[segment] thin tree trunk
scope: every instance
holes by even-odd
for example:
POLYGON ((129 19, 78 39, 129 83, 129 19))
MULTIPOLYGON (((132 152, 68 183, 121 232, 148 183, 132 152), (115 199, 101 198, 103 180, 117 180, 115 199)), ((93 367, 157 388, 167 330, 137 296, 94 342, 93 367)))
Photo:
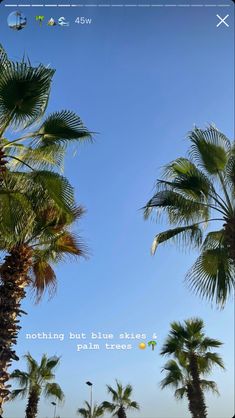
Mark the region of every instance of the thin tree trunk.
POLYGON ((120 407, 117 414, 118 416, 118 418, 127 418, 124 406, 120 406, 120 407))
POLYGON ((197 414, 197 418, 206 418, 207 416, 207 410, 206 406, 203 392, 200 385, 200 377, 198 367, 197 359, 196 355, 193 353, 189 356, 190 372, 192 377, 193 387, 195 395, 195 410, 197 414))
POLYGON ((21 245, 12 249, 9 254, 5 257, 4 262, 0 268, 0 341, 0 418, 2 418, 3 409, 2 411, 3 404, 9 397, 10 392, 8 383, 10 376, 7 369, 11 366, 13 360, 19 360, 13 348, 17 341, 18 333, 21 327, 19 325, 19 317, 24 313, 21 309, 21 302, 26 294, 25 288, 29 283, 28 272, 31 265, 32 250, 29 247, 21 245))
POLYGON ((29 395, 28 401, 26 409, 26 418, 36 418, 37 416, 38 411, 39 395, 36 391, 32 390, 32 391, 29 395))

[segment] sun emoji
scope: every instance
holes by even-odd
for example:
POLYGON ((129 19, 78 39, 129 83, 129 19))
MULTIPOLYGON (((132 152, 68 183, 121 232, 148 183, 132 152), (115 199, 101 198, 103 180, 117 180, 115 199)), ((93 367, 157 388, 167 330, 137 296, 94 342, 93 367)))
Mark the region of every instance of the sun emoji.
POLYGON ((138 345, 139 349, 143 350, 147 347, 146 346, 145 342, 143 342, 139 343, 139 347, 138 345))

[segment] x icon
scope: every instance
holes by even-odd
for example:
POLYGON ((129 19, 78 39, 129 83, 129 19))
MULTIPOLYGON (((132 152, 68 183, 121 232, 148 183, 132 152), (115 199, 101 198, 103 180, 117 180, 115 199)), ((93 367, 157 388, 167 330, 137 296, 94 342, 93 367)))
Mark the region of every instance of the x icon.
POLYGON ((220 20, 217 25, 218 28, 222 23, 227 27, 229 27, 229 25, 226 21, 226 20, 229 16, 229 14, 228 14, 224 17, 223 18, 219 15, 218 14, 216 15, 219 20, 220 20))

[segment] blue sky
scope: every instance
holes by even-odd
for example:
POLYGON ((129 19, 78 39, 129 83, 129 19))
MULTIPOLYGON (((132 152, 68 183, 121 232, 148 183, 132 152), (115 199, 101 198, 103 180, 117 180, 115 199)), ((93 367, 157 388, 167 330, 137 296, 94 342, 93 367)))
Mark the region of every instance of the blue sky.
MULTIPOLYGON (((105 384, 113 384, 115 377, 134 386, 134 397, 141 405, 140 412, 129 413, 128 418, 185 418, 189 415, 186 402, 176 403, 171 390, 160 391, 159 382, 162 378, 161 370, 164 360, 159 354, 159 350, 168 332, 170 322, 200 315, 205 321, 207 334, 225 342, 220 352, 226 364, 226 372, 215 370, 212 377, 218 382, 221 397, 207 396, 210 418, 223 418, 233 416, 233 356, 234 352, 233 319, 233 305, 230 301, 222 313, 190 293, 182 280, 197 254, 179 251, 172 245, 160 247, 155 257, 150 257, 150 245, 155 233, 166 226, 143 220, 140 209, 152 194, 154 182, 161 172, 161 167, 172 159, 186 154, 188 144, 185 136, 195 123, 201 127, 212 121, 230 137, 233 137, 234 92, 233 77, 234 69, 232 8, 117 8, 23 9, 28 18, 28 26, 17 34, 6 26, 6 16, 13 10, 0 6, 0 39, 12 59, 19 59, 25 52, 34 64, 42 62, 56 68, 48 111, 71 109, 77 112, 90 129, 97 132, 94 144, 81 145, 75 157, 71 148, 65 162, 65 173, 75 187, 78 201, 88 210, 78 230, 90 249, 90 260, 58 266, 57 271, 59 287, 56 297, 50 303, 46 299, 36 307, 29 298, 22 307, 30 314, 22 320, 22 330, 19 338, 18 353, 22 355, 29 350, 37 359, 44 353, 62 355, 61 365, 57 372, 57 379, 66 393, 66 403, 59 411, 61 418, 74 418, 76 409, 90 396, 85 382, 90 379, 94 384, 94 398, 98 403, 107 398, 105 384), (132 342, 134 350, 124 351, 93 350, 77 352, 74 341, 29 341, 25 339, 26 332, 51 332, 108 332, 116 335, 122 332, 147 333, 147 342, 156 331, 158 345, 155 351, 138 349, 138 340, 132 342), (65 16, 70 22, 70 28, 40 26, 34 20, 36 14, 44 14, 46 18, 65 16), (221 26, 216 28, 218 12, 223 15, 229 14, 230 27, 221 26), (92 17, 92 25, 80 26, 73 23, 77 16, 92 17)), ((25 400, 6 405, 6 418, 22 418, 24 414, 25 400)), ((50 403, 42 401, 39 418, 51 417, 53 412, 50 403)))

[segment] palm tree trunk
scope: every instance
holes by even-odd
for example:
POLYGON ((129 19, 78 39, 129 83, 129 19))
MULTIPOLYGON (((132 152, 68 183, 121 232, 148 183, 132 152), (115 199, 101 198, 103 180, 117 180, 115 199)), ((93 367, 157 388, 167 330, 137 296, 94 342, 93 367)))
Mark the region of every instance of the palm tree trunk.
POLYGON ((232 218, 228 219, 225 225, 224 224, 225 232, 225 239, 228 247, 229 253, 230 256, 233 261, 233 262, 235 266, 235 212, 234 215, 232 218))
POLYGON ((24 245, 20 245, 12 249, 9 254, 5 258, 3 263, 0 268, 0 351, 0 418, 2 417, 2 407, 4 402, 8 399, 10 392, 10 387, 7 383, 10 377, 8 370, 13 360, 19 360, 12 346, 16 344, 18 333, 21 327, 18 325, 19 321, 18 318, 24 313, 21 309, 21 302, 26 294, 25 288, 29 283, 28 272, 31 265, 32 249, 24 245))
POLYGON ((207 416, 207 410, 206 406, 203 392, 200 385, 200 379, 198 367, 197 358, 195 354, 191 352, 189 359, 190 372, 192 377, 193 386, 195 397, 195 411, 197 415, 195 416, 198 418, 206 418, 207 416))
POLYGON ((29 395, 28 401, 26 409, 26 418, 36 418, 38 411, 39 395, 36 391, 32 391, 29 395))
POLYGON ((127 418, 124 406, 121 406, 118 411, 117 416, 118 414, 118 418, 127 418))
POLYGON ((187 396, 188 400, 189 410, 192 416, 192 418, 198 418, 198 415, 196 410, 195 401, 195 392, 193 386, 189 384, 187 387, 187 396))
POLYGON ((0 147, 0 176, 6 172, 6 166, 7 160, 5 158, 5 154, 1 146, 0 147))
MULTIPOLYGON (((2 409, 2 405, 3 401, 5 395, 7 395, 8 391, 3 385, 2 387, 2 380, 3 382, 6 376, 5 371, 1 366, 1 363, 3 354, 2 347, 2 336, 0 336, 0 418, 2 418, 2 413, 3 413, 2 409)), ((5 175, 6 169, 6 165, 7 161, 5 159, 5 154, 1 146, 0 147, 0 185, 1 187, 1 183, 4 173, 5 175)), ((1 312, 2 304, 1 295, 0 297, 0 310, 1 312)), ((1 318, 1 313, 0 315, 0 320, 1 318)))

